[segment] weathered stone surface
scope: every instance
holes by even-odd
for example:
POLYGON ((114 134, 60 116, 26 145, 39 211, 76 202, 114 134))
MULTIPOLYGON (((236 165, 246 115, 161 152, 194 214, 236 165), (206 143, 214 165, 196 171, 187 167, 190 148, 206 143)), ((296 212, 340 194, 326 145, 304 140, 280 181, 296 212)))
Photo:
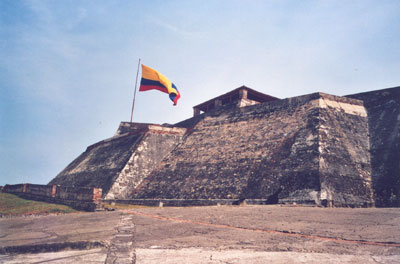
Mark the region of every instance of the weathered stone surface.
POLYGON ((111 243, 108 249, 107 257, 104 263, 107 264, 122 263, 132 264, 136 263, 134 243, 134 224, 132 218, 134 217, 127 215, 122 215, 118 224, 115 228, 115 232, 114 236, 111 240, 111 243))
POLYGON ((102 198, 102 188, 84 187, 71 187, 55 185, 42 185, 25 183, 27 184, 6 185, 1 192, 11 193, 27 199, 68 205, 76 209, 81 210, 94 211, 102 208, 101 198, 102 198))
MULTIPOLYGON (((121 211, 34 217, 21 217, 0 219, 0 251, 7 252, 11 247, 32 249, 39 248, 49 249, 49 245, 67 245, 88 244, 99 241, 108 248, 97 248, 92 251, 82 250, 78 251, 70 250, 42 253, 13 255, 0 255, 0 263, 105 263, 106 258, 113 259, 121 252, 127 252, 121 257, 136 256, 136 263, 286 263, 365 263, 397 263, 400 258, 400 210, 391 208, 358 209, 340 208, 324 208, 289 206, 275 206, 225 206, 174 208, 139 208, 121 211), (133 248, 129 243, 134 237, 133 248)), ((119 257, 115 263, 123 263, 119 257)))
POLYGON ((360 205, 373 203, 368 184, 370 180, 370 166, 360 166, 368 161, 368 137, 361 137, 357 130, 366 131, 368 127, 364 109, 360 101, 318 93, 309 95, 270 102, 242 108, 224 107, 203 115, 203 119, 197 123, 185 140, 162 162, 160 167, 144 180, 131 195, 137 198, 223 199, 267 199, 268 203, 284 202, 319 203, 321 186, 325 192, 329 192, 329 197, 322 199, 335 200, 337 205, 360 205), (329 122, 336 124, 349 120, 359 123, 355 126, 344 125, 330 130, 324 126, 329 122), (349 159, 347 153, 354 150, 358 151, 357 160, 349 159), (333 160, 338 156, 344 156, 337 165, 333 160), (352 187, 346 186, 344 179, 352 179, 349 183, 352 187), (337 145, 328 150, 325 146, 333 143, 337 145), (321 157, 325 159, 325 168, 321 161, 321 157))
POLYGON ((347 97, 363 100, 368 114, 371 155, 372 176, 376 202, 377 206, 400 206, 400 87, 391 88, 351 95, 347 97))
MULTIPOLYGON (((373 205, 373 198, 371 172, 369 147, 368 128, 368 123, 365 110, 362 106, 352 105, 342 105, 322 107, 325 105, 320 103, 319 114, 319 127, 318 131, 319 149, 319 173, 321 187, 320 198, 322 203, 331 203, 336 206, 369 206, 373 205)), ((321 102, 325 103, 326 99, 321 102)))
POLYGON ((157 125, 130 123, 122 122, 115 136, 114 137, 100 142, 88 147, 86 151, 70 164, 56 177, 49 184, 56 184, 64 186, 75 186, 98 187, 103 189, 103 197, 109 199, 125 199, 127 193, 131 192, 158 164, 165 155, 169 154, 172 149, 179 142, 186 131, 184 128, 173 128, 157 125))
POLYGON ((113 183, 130 158, 136 147, 142 138, 144 134, 133 134, 109 139, 88 147, 86 151, 83 153, 63 170, 60 174, 55 177, 49 184, 53 185, 54 184, 65 186, 76 186, 99 187, 103 189, 103 194, 107 193, 113 183))
POLYGON ((373 206, 375 199, 378 206, 399 206, 400 188, 400 87, 342 97, 320 93, 316 93, 282 100, 278 99, 248 106, 241 105, 238 97, 224 103, 211 99, 201 115, 199 108, 194 117, 172 125, 154 125, 122 122, 114 137, 91 146, 49 184, 92 186, 103 188, 103 198, 136 201, 141 203, 167 201, 180 204, 181 200, 201 202, 207 200, 228 200, 240 203, 246 200, 259 204, 266 203, 307 203, 331 206, 373 206))
POLYGON ((124 199, 129 198, 129 194, 155 169, 163 158, 171 152, 171 151, 181 139, 186 130, 181 128, 165 128, 158 126, 149 126, 149 132, 144 135, 126 164, 112 185, 104 199, 124 199))

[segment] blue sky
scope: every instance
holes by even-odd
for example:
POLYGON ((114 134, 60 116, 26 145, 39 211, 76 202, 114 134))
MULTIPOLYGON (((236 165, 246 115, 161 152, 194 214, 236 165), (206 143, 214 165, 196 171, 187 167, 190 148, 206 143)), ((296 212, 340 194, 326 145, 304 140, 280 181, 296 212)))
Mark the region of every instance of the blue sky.
POLYGON ((280 98, 291 97, 319 91, 339 95, 344 95, 396 86, 400 86, 400 0, 328 1, 267 0, 158 1, 45 1, 0 0, 0 185, 26 182, 46 184, 90 145, 113 135, 120 121, 129 121, 138 57, 144 64, 160 71, 176 84, 182 95, 177 107, 173 107, 167 95, 156 91, 138 93, 133 121, 153 123, 174 123, 192 116, 192 106, 243 85, 280 98))

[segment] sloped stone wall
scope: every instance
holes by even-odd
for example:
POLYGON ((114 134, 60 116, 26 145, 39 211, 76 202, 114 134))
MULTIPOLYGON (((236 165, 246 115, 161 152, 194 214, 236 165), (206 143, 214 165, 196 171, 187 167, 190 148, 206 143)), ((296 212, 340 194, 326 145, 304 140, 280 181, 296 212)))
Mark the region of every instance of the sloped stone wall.
POLYGON ((370 169, 368 165, 368 139, 364 133, 368 126, 365 116, 356 115, 364 110, 361 102, 355 100, 316 93, 309 95, 271 102, 239 109, 226 107, 204 114, 182 143, 161 163, 160 167, 146 178, 131 195, 132 198, 150 199, 263 199, 268 203, 286 202, 307 203, 320 203, 321 183, 325 190, 330 190, 331 200, 337 200, 336 205, 342 206, 349 202, 356 206, 371 205, 371 193, 368 184, 370 169), (325 166, 335 156, 344 156, 340 160, 341 164, 331 163, 321 169, 320 144, 337 144, 330 150, 325 149, 325 166), (350 120, 357 125, 338 128, 340 130, 325 131, 323 137, 320 130, 326 125, 337 125, 341 122, 350 120), (350 157, 343 154, 350 150, 357 150, 359 156, 356 161, 345 160, 350 157), (341 102, 342 106, 329 105, 321 106, 320 99, 325 97, 328 103, 334 101, 341 102), (363 196, 360 202, 351 199, 359 195, 363 196), (345 186, 348 183, 357 185, 338 188, 341 185, 345 186), (353 181, 342 182, 347 177, 353 181), (334 173, 342 172, 340 177, 334 173), (365 175, 366 181, 362 180, 365 175))
POLYGON ((87 150, 71 163, 48 184, 51 185, 55 185, 85 187, 95 187, 103 189, 103 193, 107 193, 110 188, 136 149, 137 145, 143 137, 145 133, 141 133, 137 134, 126 134, 126 135, 105 140, 88 147, 87 150))
POLYGON ((149 126, 148 131, 138 144, 134 152, 112 185, 112 186, 105 196, 105 199, 125 199, 129 198, 129 194, 141 183, 143 179, 147 177, 153 170, 157 168, 161 160, 171 152, 172 150, 181 140, 186 131, 184 128, 170 128, 159 126, 153 126, 149 126))
POLYGON ((108 199, 125 199, 127 194, 133 189, 152 171, 157 167, 162 158, 169 154, 174 147, 178 144, 186 132, 186 128, 178 128, 147 124, 130 123, 122 122, 114 137, 106 140, 101 141, 88 147, 86 151, 65 168, 62 172, 49 183, 50 186, 56 184, 68 187, 95 187, 103 189, 103 195, 108 199))
POLYGON ((385 89, 357 94, 347 96, 349 97, 359 99, 363 101, 368 113, 369 130, 371 150, 371 159, 373 186, 375 194, 376 206, 400 206, 400 87, 385 89))
POLYGON ((239 108, 234 105, 227 105, 172 125, 157 125, 123 122, 113 138, 99 142, 91 146, 56 177, 50 184, 59 184, 69 186, 93 186, 103 188, 107 199, 151 200, 198 201, 227 199, 240 202, 246 199, 264 203, 309 203, 336 206, 372 206, 375 198, 376 206, 400 206, 400 87, 341 97, 317 93, 239 108))
POLYGON ((320 195, 321 203, 325 203, 334 206, 348 206, 365 207, 374 206, 373 197, 370 160, 367 113, 361 102, 354 100, 347 102, 339 102, 330 96, 324 96, 319 102, 319 139, 320 171, 321 191, 320 195))
MULTIPOLYGON (((254 111, 249 111, 249 108, 239 109, 225 107, 220 110, 208 114, 193 129, 182 145, 172 153, 169 158, 162 163, 160 170, 153 173, 138 189, 134 196, 139 198, 154 198, 209 199, 241 199, 246 191, 250 196, 257 196, 262 191, 266 196, 270 196, 277 192, 280 187, 279 183, 274 184, 272 176, 268 181, 268 186, 263 185, 263 177, 257 173, 267 157, 272 157, 273 150, 284 145, 284 139, 273 134, 279 135, 283 130, 277 131, 276 127, 288 127, 288 132, 299 129, 294 129, 293 119, 285 121, 283 117, 277 118, 280 111, 270 112, 267 119, 261 110, 256 116, 254 111)), ((263 168, 262 171, 268 171, 268 168, 263 168)))

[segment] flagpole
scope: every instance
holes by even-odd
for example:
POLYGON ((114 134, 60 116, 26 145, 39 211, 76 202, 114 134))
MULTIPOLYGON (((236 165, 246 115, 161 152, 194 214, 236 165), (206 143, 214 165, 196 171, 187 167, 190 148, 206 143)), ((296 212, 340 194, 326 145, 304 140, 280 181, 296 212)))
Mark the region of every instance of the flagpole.
POLYGON ((137 86, 138 76, 139 70, 141 59, 139 58, 137 70, 136 80, 135 84, 135 88, 134 92, 133 101, 131 113, 131 117, 130 122, 132 123, 133 118, 133 114, 135 101, 137 86))

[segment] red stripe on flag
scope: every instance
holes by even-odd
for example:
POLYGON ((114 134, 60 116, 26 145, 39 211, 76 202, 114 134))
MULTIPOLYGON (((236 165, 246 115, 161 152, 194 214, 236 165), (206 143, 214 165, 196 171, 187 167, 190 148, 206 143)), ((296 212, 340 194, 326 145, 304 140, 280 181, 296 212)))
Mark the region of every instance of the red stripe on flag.
POLYGON ((168 94, 168 90, 164 87, 157 86, 151 85, 141 85, 139 89, 139 91, 146 91, 155 89, 168 94))

